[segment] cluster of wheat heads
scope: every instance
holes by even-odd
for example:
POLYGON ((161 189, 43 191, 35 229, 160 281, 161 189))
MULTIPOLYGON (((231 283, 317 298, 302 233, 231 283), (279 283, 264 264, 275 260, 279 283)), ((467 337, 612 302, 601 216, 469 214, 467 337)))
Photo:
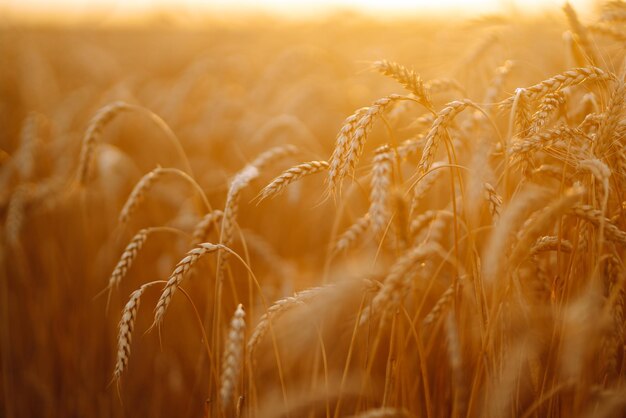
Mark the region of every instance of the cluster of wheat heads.
MULTIPOLYGON (((519 87, 506 99, 502 81, 512 69, 511 60, 499 67, 483 98, 462 97, 439 104, 437 93, 465 91, 452 79, 423 81, 415 71, 390 60, 375 62, 372 68, 396 80, 407 92, 389 95, 355 111, 341 126, 329 161, 313 160, 288 168, 259 192, 257 202, 261 205, 304 177, 327 172, 327 190, 319 196, 337 205, 340 218, 359 192, 365 192, 367 206, 341 234, 336 225, 327 249, 326 266, 318 271, 320 286, 342 258, 357 257, 359 250, 374 257, 366 261, 377 274, 306 289, 271 303, 244 259, 228 248, 240 240, 245 250, 266 244, 236 231, 241 194, 262 171, 298 151, 292 146, 278 146, 260 155, 231 178, 223 210, 212 210, 205 199, 207 212, 192 231, 194 247, 177 264, 166 283, 156 307, 154 325, 161 326, 172 297, 202 255, 216 253, 214 293, 204 321, 195 310, 210 360, 207 412, 229 416, 541 416, 613 416, 624 412, 626 367, 624 329, 626 220, 624 216, 626 176, 625 68, 619 68, 621 56, 605 56, 594 46, 588 31, 616 37, 626 8, 612 2, 598 24, 585 28, 569 5, 564 6, 575 42, 564 50, 581 65, 519 87), (361 164, 373 125, 386 123, 389 142, 376 144, 369 164, 361 164), (403 141, 388 120, 394 112, 405 114, 416 132, 403 141), (228 255, 235 255, 248 270, 238 275, 229 270, 228 255), (224 306, 226 288, 237 305, 232 321, 224 306), (214 243, 205 242, 214 229, 214 243)), ((142 294, 148 283, 132 293, 120 321, 115 379, 119 380, 128 363, 133 326, 142 294)), ((155 226, 141 231, 129 242, 111 276, 109 288, 119 284, 151 232, 172 230, 155 226)), ((163 169, 159 168, 145 176, 131 194, 119 218, 124 222, 163 169)), ((93 145, 87 141, 81 162, 93 145)), ((100 128, 90 127, 88 138, 100 128)))

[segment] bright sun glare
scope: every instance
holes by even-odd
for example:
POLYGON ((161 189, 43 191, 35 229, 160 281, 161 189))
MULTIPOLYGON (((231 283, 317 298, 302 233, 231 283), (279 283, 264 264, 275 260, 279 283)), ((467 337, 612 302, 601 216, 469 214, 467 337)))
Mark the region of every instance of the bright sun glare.
MULTIPOLYGON (((113 0, 8 0, 4 8, 14 16, 24 16, 68 18, 77 18, 93 15, 99 15, 115 18, 140 16, 148 12, 164 12, 215 15, 241 15, 246 16, 259 12, 287 17, 301 18, 341 10, 353 10, 376 16, 404 16, 414 14, 418 15, 442 13, 453 13, 457 16, 468 16, 487 13, 510 12, 540 12, 561 7, 565 0, 383 0, 325 0, 305 1, 283 0, 135 0, 131 1, 113 0)), ((569 0, 579 11, 584 12, 591 6, 592 0, 569 0)))

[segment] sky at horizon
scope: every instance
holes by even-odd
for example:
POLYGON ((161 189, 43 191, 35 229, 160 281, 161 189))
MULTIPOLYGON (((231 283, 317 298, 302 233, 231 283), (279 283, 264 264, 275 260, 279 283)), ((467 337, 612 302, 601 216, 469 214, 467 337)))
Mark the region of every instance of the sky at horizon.
MULTIPOLYGON (((0 0, 0 10, 13 17, 60 19, 75 20, 95 16, 103 16, 114 19, 132 18, 161 12, 166 13, 193 15, 210 15, 249 16, 258 12, 283 17, 301 18, 330 13, 339 10, 352 10, 379 17, 393 17, 426 14, 446 14, 453 13, 459 16, 470 16, 482 14, 514 12, 537 13, 561 9, 564 0, 374 0, 317 0, 313 1, 283 0, 102 0, 0 0)), ((571 4, 582 14, 591 11, 594 2, 590 0, 570 0, 571 4)))

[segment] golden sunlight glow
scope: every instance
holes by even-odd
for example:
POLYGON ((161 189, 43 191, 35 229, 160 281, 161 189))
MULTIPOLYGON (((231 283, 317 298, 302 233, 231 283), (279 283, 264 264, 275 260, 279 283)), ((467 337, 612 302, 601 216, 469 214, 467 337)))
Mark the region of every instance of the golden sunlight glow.
MULTIPOLYGON (((9 0, 4 7, 6 12, 14 16, 24 16, 70 18, 77 18, 95 15, 115 18, 134 17, 155 12, 217 16, 248 16, 258 13, 262 13, 292 18, 305 18, 338 11, 351 10, 379 17, 391 17, 433 14, 452 14, 456 16, 471 16, 480 14, 510 12, 539 13, 557 9, 563 5, 564 0, 383 0, 325 0, 305 1, 283 0, 135 0, 131 1, 113 0, 9 0)), ((587 12, 591 7, 592 0, 569 0, 579 12, 587 12)))

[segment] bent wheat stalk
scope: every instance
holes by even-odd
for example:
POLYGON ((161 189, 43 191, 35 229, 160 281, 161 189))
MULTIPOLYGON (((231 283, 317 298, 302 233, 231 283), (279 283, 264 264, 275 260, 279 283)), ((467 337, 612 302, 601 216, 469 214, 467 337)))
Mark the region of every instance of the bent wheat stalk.
POLYGON ((132 105, 121 101, 117 101, 100 108, 91 120, 83 138, 77 175, 79 185, 85 185, 88 179, 89 174, 97 144, 101 137, 106 126, 120 114, 130 111, 138 112, 148 117, 165 135, 174 147, 188 174, 192 176, 192 170, 189 161, 179 140, 171 129, 164 120, 150 110, 137 105, 132 105))

